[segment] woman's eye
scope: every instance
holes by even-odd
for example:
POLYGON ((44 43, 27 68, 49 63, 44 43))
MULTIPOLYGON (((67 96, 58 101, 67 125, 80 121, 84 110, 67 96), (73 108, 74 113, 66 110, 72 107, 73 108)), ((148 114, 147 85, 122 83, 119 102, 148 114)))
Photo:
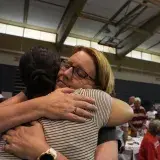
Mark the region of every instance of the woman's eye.
POLYGON ((78 75, 82 78, 85 78, 86 76, 86 74, 83 70, 79 69, 77 71, 78 75))

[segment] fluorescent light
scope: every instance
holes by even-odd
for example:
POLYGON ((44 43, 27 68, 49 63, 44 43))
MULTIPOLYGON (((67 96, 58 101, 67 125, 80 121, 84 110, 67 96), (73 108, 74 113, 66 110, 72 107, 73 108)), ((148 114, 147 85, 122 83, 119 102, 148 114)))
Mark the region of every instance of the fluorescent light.
POLYGON ((77 45, 82 45, 83 46, 90 47, 90 41, 87 40, 77 39, 77 45))
POLYGON ((160 56, 156 55, 153 55, 152 53, 151 58, 152 56, 152 61, 155 62, 160 63, 160 56))
POLYGON ((141 52, 133 50, 132 53, 132 58, 141 59, 142 59, 141 52))
POLYGON ((109 47, 108 49, 110 54, 111 53, 115 54, 116 52, 115 48, 109 47))
POLYGON ((24 37, 29 38, 36 39, 40 40, 40 31, 29 29, 25 28, 24 33, 24 37))
POLYGON ((91 47, 103 52, 104 48, 103 50, 103 45, 99 45, 99 44, 95 42, 91 42, 91 47))
POLYGON ((24 28, 11 25, 7 25, 6 30, 6 34, 18 36, 22 37, 23 36, 23 32, 24 28))
POLYGON ((0 23, 0 33, 6 33, 6 26, 8 25, 0 23))
POLYGON ((77 39, 72 37, 67 37, 64 43, 65 45, 76 46, 77 44, 77 39))
POLYGON ((152 60, 151 56, 152 55, 144 52, 142 52, 142 59, 145 60, 151 61, 152 60))
POLYGON ((103 51, 108 53, 109 51, 109 47, 108 46, 104 46, 103 49, 103 51))
POLYGON ((45 41, 51 42, 55 42, 56 36, 56 34, 44 32, 40 32, 40 40, 45 41))
POLYGON ((133 51, 129 52, 126 56, 127 57, 132 57, 132 52, 133 51))

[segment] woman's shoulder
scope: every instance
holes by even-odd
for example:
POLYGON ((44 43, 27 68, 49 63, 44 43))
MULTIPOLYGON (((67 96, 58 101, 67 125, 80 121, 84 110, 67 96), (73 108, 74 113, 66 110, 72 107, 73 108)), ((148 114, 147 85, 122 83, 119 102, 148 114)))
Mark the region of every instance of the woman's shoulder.
POLYGON ((109 94, 101 90, 97 89, 87 89, 79 88, 81 89, 77 89, 75 92, 75 93, 80 94, 89 94, 93 96, 93 95, 96 96, 100 96, 104 97, 102 96, 107 97, 111 97, 109 94))
POLYGON ((103 91, 95 89, 78 89, 80 90, 76 90, 76 94, 77 93, 81 95, 93 98, 95 101, 95 105, 96 105, 98 109, 95 115, 95 118, 97 122, 97 126, 101 127, 107 124, 108 121, 111 113, 112 103, 112 99, 110 95, 103 91))

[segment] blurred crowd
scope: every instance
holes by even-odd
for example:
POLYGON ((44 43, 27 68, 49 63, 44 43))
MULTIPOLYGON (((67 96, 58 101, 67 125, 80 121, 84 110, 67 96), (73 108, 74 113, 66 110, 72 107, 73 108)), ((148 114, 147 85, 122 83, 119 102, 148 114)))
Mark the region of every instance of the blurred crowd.
POLYGON ((126 142, 133 137, 142 137, 142 139, 139 150, 139 154, 137 155, 137 159, 140 160, 160 160, 160 115, 159 108, 154 107, 154 105, 151 106, 149 110, 149 111, 146 112, 145 108, 141 104, 141 100, 139 97, 131 96, 129 99, 129 104, 133 110, 134 112, 134 116, 132 120, 118 127, 117 126, 117 131, 119 143, 119 152, 120 154, 124 152, 126 142))

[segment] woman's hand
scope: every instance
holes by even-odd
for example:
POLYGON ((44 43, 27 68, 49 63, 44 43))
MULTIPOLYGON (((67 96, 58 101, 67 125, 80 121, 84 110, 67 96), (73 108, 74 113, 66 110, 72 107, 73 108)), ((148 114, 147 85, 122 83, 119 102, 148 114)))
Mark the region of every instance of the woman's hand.
POLYGON ((30 127, 23 127, 25 126, 18 127, 14 130, 9 130, 2 138, 8 143, 4 146, 3 150, 7 152, 13 154, 18 157, 22 159, 34 160, 38 157, 44 152, 48 150, 50 148, 47 143, 44 136, 43 129, 40 123, 36 122, 31 122, 32 126, 30 127))
POLYGON ((80 95, 73 94, 74 90, 69 88, 64 88, 62 89, 58 89, 50 94, 44 97, 43 96, 42 106, 43 112, 43 117, 45 117, 49 119, 65 119, 73 121, 84 122, 86 121, 86 118, 92 118, 93 116, 93 114, 92 114, 88 111, 87 110, 95 111, 97 109, 95 105, 94 106, 95 101, 91 98, 80 95))

